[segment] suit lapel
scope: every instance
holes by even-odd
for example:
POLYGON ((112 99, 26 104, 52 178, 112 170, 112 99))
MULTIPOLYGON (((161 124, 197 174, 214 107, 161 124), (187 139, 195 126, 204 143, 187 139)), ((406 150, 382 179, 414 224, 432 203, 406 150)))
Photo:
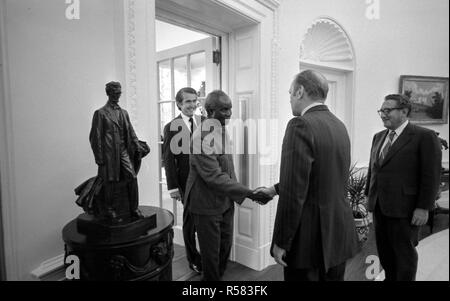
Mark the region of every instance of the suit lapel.
POLYGON ((389 131, 387 130, 385 130, 378 135, 378 139, 374 142, 374 148, 375 153, 372 154, 373 158, 372 161, 376 163, 375 164, 379 165, 379 158, 382 146, 389 131))
POLYGON ((119 126, 119 122, 116 117, 116 116, 112 110, 112 108, 110 108, 107 104, 105 107, 105 112, 108 118, 114 123, 118 126, 119 126))
POLYGON ((402 133, 397 139, 390 149, 385 158, 383 161, 382 166, 383 166, 401 149, 407 144, 410 142, 414 134, 414 132, 411 124, 408 124, 407 126, 402 133))

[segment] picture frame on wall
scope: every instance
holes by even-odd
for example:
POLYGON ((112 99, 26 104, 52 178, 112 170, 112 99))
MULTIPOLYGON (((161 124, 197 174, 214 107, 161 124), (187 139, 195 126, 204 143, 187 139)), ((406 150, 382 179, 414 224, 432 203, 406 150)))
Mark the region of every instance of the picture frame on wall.
POLYGON ((420 76, 402 75, 400 78, 400 93, 410 97, 412 105, 412 109, 410 117, 411 122, 419 124, 448 124, 448 98, 449 78, 439 77, 420 76))

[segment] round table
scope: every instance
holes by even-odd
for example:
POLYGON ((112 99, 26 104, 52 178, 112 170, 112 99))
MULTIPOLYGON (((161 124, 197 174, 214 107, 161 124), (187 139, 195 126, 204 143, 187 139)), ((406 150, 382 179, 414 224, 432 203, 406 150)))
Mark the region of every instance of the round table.
POLYGON ((171 212, 160 208, 144 206, 140 206, 140 210, 146 215, 150 215, 156 213, 156 227, 147 231, 146 233, 140 236, 118 241, 111 240, 93 239, 79 232, 77 226, 77 218, 70 222, 65 226, 62 232, 63 239, 65 243, 65 258, 70 255, 74 255, 79 258, 80 266, 80 280, 121 280, 134 281, 138 280, 155 281, 172 281, 172 259, 174 254, 173 247, 173 230, 174 218, 171 212))

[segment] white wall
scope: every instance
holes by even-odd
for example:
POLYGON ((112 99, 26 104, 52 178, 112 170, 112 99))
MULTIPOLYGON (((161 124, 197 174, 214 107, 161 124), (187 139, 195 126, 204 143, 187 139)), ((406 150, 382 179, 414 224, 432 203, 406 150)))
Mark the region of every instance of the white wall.
POLYGON ((115 29, 121 20, 116 17, 122 1, 100 0, 81 1, 81 20, 68 21, 65 17, 66 3, 60 0, 30 0, 24 1, 6 0, 6 48, 9 59, 10 98, 9 102, 11 123, 8 131, 12 137, 10 145, 13 181, 12 198, 4 201, 14 202, 10 207, 16 208, 14 217, 10 217, 17 236, 14 240, 19 267, 17 271, 8 271, 11 279, 29 279, 29 273, 42 262, 63 252, 62 229, 65 224, 83 211, 75 205, 74 188, 87 178, 96 175, 96 168, 88 139, 92 115, 95 110, 104 105, 107 99, 104 90, 105 83, 112 80, 123 80, 123 52, 115 46, 122 37, 115 29))
MULTIPOLYGON (((281 127, 283 132, 288 121, 292 117, 288 94, 289 86, 294 76, 299 70, 299 51, 302 38, 308 27, 315 19, 325 16, 336 20, 346 30, 355 48, 356 60, 355 102, 354 141, 353 139, 354 155, 353 160, 361 165, 367 165, 373 135, 384 128, 376 112, 381 105, 385 95, 398 92, 400 75, 449 76, 449 4, 448 0, 402 0, 388 1, 380 0, 381 15, 379 20, 370 20, 366 18, 366 0, 283 0, 280 9, 280 25, 279 94, 281 127)), ((441 137, 449 139, 449 128, 447 124, 427 126, 441 133, 441 137)), ((443 151, 443 161, 448 162, 448 151, 443 151)))

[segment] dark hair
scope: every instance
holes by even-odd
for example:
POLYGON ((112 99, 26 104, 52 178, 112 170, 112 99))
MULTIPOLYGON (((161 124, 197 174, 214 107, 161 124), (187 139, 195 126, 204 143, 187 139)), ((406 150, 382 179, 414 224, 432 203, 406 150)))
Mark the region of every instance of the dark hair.
POLYGON ((108 96, 111 94, 109 94, 112 89, 112 88, 117 87, 121 87, 121 84, 119 82, 115 82, 114 81, 107 83, 105 87, 105 91, 108 96))
POLYGON ((182 103, 183 101, 183 93, 192 94, 193 94, 197 95, 197 91, 194 89, 189 87, 185 87, 185 88, 180 89, 176 95, 176 103, 178 108, 180 109, 178 105, 182 103))
POLYGON ((296 91, 301 86, 303 86, 305 90, 309 97, 313 100, 325 100, 327 97, 329 89, 327 80, 323 75, 316 71, 311 70, 307 70, 302 72, 296 76, 294 80, 295 85, 294 87, 296 91))
POLYGON ((224 92, 220 90, 214 90, 207 95, 205 102, 204 107, 208 114, 209 117, 210 115, 210 113, 216 106, 217 101, 219 101, 221 97, 225 97, 229 98, 229 96, 224 92))
POLYGON ((385 101, 389 100, 393 100, 397 102, 397 106, 400 108, 406 108, 408 111, 407 115, 409 118, 412 109, 412 105, 411 104, 410 99, 408 96, 401 94, 390 94, 385 97, 385 101))

